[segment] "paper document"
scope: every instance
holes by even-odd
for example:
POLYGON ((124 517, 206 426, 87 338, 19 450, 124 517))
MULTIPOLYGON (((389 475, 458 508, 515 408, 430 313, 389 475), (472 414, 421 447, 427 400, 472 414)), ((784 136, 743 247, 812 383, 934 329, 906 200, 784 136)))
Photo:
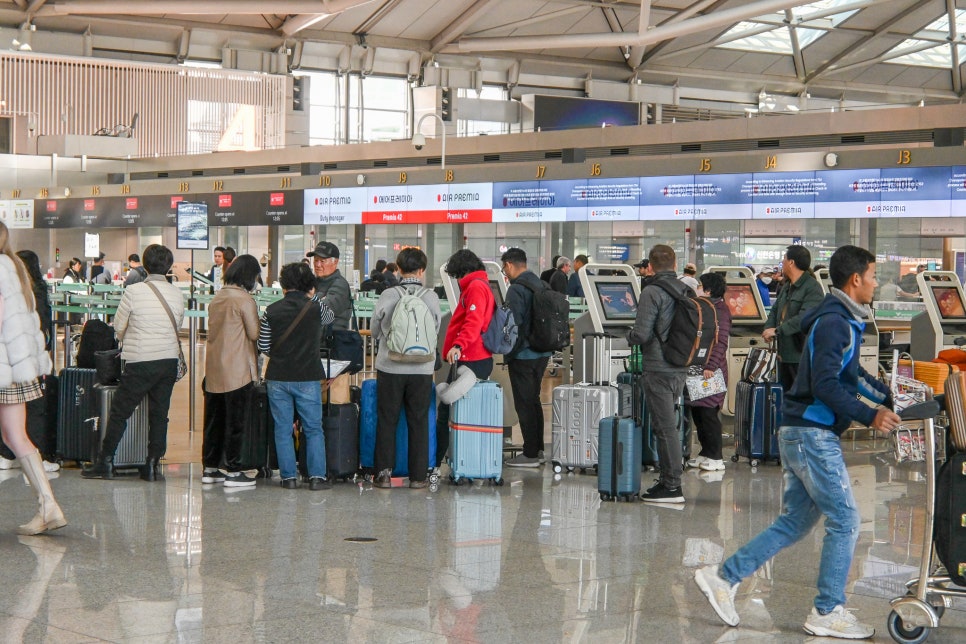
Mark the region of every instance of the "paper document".
POLYGON ((350 361, 322 359, 321 361, 323 370, 326 374, 326 379, 331 379, 337 377, 347 369, 351 363, 350 361))

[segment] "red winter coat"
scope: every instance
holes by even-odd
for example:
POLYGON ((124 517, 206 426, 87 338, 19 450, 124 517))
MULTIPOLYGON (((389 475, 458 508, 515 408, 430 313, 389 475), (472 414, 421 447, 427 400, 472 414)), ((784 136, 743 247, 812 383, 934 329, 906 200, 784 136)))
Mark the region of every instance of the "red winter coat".
POLYGON ((495 300, 489 285, 488 277, 485 271, 476 271, 468 274, 459 280, 460 296, 455 306, 452 307, 452 317, 446 332, 443 349, 443 360, 453 345, 460 345, 462 349, 460 361, 469 362, 490 358, 492 354, 483 346, 482 334, 489 324, 495 309, 495 300))

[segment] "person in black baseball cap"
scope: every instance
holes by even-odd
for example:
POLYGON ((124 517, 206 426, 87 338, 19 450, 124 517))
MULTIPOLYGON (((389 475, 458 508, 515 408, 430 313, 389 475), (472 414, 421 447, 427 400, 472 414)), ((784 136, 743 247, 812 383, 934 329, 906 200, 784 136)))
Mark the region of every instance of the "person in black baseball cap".
POLYGON ((321 241, 305 256, 313 259, 313 267, 316 277, 316 294, 318 298, 323 300, 333 311, 335 315, 333 330, 344 330, 349 328, 351 313, 351 293, 348 282, 339 270, 340 251, 336 245, 327 241, 321 241))
POLYGON ((640 261, 632 266, 636 268, 641 279, 641 288, 643 289, 650 281, 654 274, 652 269, 650 267, 650 263, 648 258, 644 258, 640 261))

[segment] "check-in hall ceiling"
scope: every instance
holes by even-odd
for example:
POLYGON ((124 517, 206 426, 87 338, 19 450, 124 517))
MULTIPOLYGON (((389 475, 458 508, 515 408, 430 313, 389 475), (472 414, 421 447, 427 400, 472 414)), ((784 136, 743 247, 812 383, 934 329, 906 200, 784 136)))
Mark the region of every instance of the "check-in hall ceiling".
POLYGON ((0 49, 169 63, 223 63, 228 49, 270 57, 276 73, 294 69, 322 69, 405 75, 416 81, 430 67, 455 68, 479 72, 484 82, 534 86, 581 88, 590 80, 684 88, 693 96, 736 103, 742 97, 798 98, 795 108, 809 109, 808 99, 900 104, 959 102, 963 96, 966 18, 966 0, 821 0, 813 2, 761 0, 273 0, 0 0, 0 49))

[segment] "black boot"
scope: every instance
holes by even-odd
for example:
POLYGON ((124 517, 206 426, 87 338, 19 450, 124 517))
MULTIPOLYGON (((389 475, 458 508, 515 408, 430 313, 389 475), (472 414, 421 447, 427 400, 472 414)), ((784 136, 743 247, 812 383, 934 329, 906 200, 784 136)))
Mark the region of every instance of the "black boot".
POLYGON ((159 480, 163 480, 159 459, 157 458, 148 457, 146 460, 145 465, 140 468, 140 478, 145 481, 152 482, 159 480))
POLYGON ((108 456, 100 453, 92 464, 83 468, 81 476, 88 479, 107 479, 109 480, 114 478, 114 455, 108 456))

